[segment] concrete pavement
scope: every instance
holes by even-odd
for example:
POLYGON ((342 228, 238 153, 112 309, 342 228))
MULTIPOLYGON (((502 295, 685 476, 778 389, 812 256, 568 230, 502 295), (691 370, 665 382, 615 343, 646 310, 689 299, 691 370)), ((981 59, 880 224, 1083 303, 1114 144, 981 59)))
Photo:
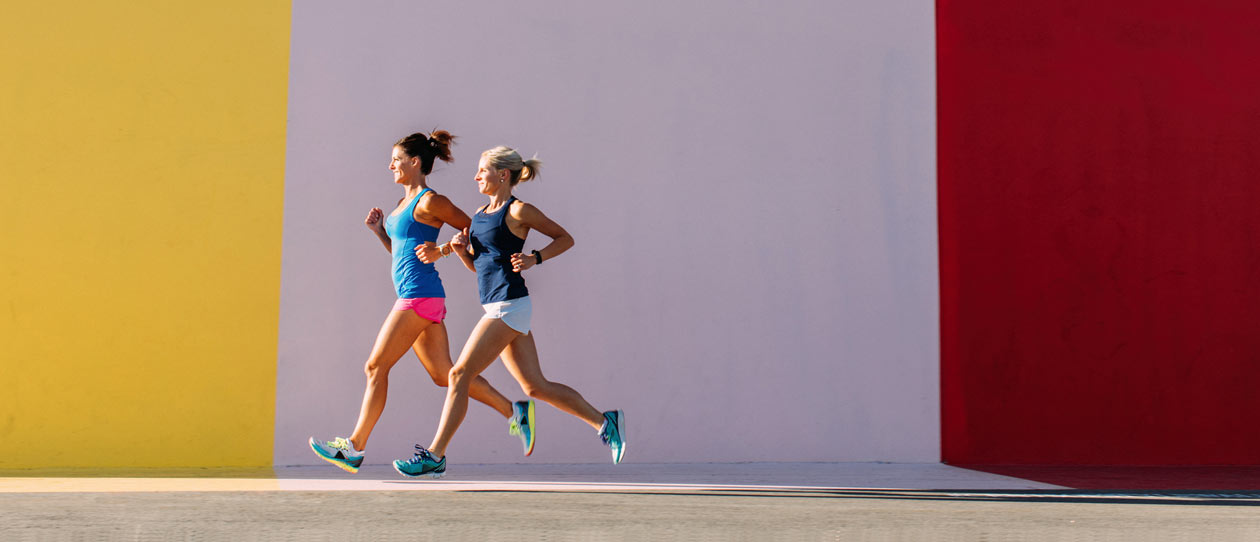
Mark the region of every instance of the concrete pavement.
POLYGON ((1251 540, 1260 537, 1260 492, 1084 491, 937 464, 827 463, 749 463, 745 464, 453 465, 446 480, 404 480, 386 465, 369 466, 354 476, 327 465, 275 469, 272 477, 233 471, 132 471, 126 476, 103 477, 31 472, 0 478, 0 539, 251 540, 398 538, 425 540, 545 539, 550 540, 952 540, 1068 540, 1094 538, 1121 540, 1251 540))

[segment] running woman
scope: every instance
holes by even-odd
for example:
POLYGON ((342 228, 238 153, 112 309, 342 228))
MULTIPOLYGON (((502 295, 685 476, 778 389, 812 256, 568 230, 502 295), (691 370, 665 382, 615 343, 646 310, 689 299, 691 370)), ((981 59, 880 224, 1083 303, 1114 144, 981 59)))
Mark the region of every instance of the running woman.
MULTIPOLYGON (((433 262, 452 251, 449 245, 434 245, 442 225, 447 223, 458 230, 469 228, 470 218, 447 199, 427 186, 427 177, 431 172, 436 158, 451 163, 450 145, 454 137, 446 131, 437 131, 429 135, 416 133, 400 139, 393 147, 389 168, 396 184, 404 186, 404 196, 387 217, 379 207, 369 210, 365 223, 392 255, 393 281, 398 298, 382 326, 365 366, 367 381, 359 418, 349 438, 337 437, 330 441, 317 441, 313 436, 308 441, 311 448, 319 457, 349 472, 357 472, 363 460, 368 439, 385 406, 390 371, 410 346, 437 386, 447 386, 449 372, 452 368, 447 331, 443 322, 446 313, 444 289, 433 262)), ((525 444, 533 442, 522 417, 532 409, 532 401, 513 404, 480 376, 468 382, 464 387, 473 398, 492 407, 509 420, 509 433, 519 435, 525 444)), ((526 455, 531 451, 527 444, 526 455)))
MULTIPOLYGON (((574 245, 574 240, 566 230, 543 214, 538 208, 515 198, 511 193, 517 183, 537 178, 541 164, 537 159, 524 160, 516 150, 501 146, 483 152, 475 179, 480 192, 489 197, 489 203, 476 212, 470 228, 463 229, 452 238, 450 245, 466 266, 478 275, 480 299, 486 313, 474 328, 449 376, 449 385, 441 421, 435 438, 427 449, 417 444, 413 458, 394 461, 395 469, 407 476, 442 477, 446 468, 445 451, 465 415, 469 396, 478 377, 498 356, 528 397, 542 400, 581 419, 596 429, 603 442, 610 446, 613 463, 620 463, 625 449, 624 416, 621 410, 601 412, 588 403, 577 391, 565 385, 547 380, 542 374, 530 324, 531 301, 521 273, 556 257, 574 245), (522 253, 525 239, 531 229, 553 239, 548 245, 527 255, 522 253)), ((534 413, 531 404, 526 416, 532 438, 534 413)))

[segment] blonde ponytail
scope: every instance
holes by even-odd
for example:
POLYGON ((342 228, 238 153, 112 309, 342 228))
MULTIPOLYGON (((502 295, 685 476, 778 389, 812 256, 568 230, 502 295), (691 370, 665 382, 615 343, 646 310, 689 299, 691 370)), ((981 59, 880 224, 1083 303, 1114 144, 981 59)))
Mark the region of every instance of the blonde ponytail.
POLYGON ((529 181, 539 177, 542 162, 535 157, 524 161, 518 151, 506 146, 499 146, 483 152, 482 156, 486 158, 489 164, 497 170, 508 170, 510 174, 510 184, 514 186, 519 182, 529 181))
POLYGON ((525 182, 537 178, 540 172, 541 161, 535 158, 531 158, 531 159, 524 161, 522 171, 520 175, 519 182, 525 182))

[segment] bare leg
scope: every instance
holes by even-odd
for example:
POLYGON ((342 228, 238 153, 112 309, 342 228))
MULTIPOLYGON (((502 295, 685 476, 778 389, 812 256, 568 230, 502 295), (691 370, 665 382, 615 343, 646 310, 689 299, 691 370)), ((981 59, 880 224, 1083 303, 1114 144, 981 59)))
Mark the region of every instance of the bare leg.
POLYGON ((350 438, 353 445, 357 450, 363 450, 371 433, 381 414, 386 403, 389 371, 420 335, 432 322, 417 315, 411 310, 404 311, 391 311, 384 322, 365 366, 367 382, 360 414, 354 431, 350 438))
MULTIPOLYGON (((449 380, 449 373, 453 366, 449 353, 449 345, 447 331, 444 324, 439 322, 426 327, 414 344, 413 349, 435 384, 447 388, 449 380)), ((499 392, 483 377, 478 375, 470 385, 470 397, 493 408, 507 419, 513 414, 511 402, 499 392)))
POLYGON ((520 334, 498 319, 482 318, 475 327, 463 349, 458 362, 450 372, 447 396, 438 430, 429 448, 430 452, 437 458, 444 457, 446 448, 462 421, 466 413, 469 389, 473 380, 493 362, 510 342, 520 334))
POLYGON ((541 371, 535 343, 532 333, 516 337, 501 354, 506 367, 521 386, 523 391, 530 397, 544 401, 585 421, 597 430, 604 424, 603 414, 588 403, 577 391, 563 384, 546 380, 541 371))

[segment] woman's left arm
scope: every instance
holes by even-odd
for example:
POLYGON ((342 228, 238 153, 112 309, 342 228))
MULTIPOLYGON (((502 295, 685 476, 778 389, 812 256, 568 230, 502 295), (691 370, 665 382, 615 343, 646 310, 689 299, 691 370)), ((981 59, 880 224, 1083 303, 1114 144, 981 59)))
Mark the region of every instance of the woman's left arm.
MULTIPOLYGON (((457 233, 470 227, 471 223, 470 218, 447 198, 439 194, 434 193, 417 204, 417 212, 423 211, 428 214, 455 228, 457 233)), ((415 251, 418 259, 424 263, 433 263, 444 256, 452 253, 453 245, 449 243, 440 246, 429 243, 418 245, 415 251)), ((469 266, 471 262, 465 261, 465 265, 469 266)))
MULTIPOLYGON (((538 251, 543 261, 547 261, 554 258, 574 246, 574 239, 564 228, 549 218, 533 205, 523 202, 518 206, 513 206, 508 213, 523 226, 535 230, 553 239, 550 243, 538 251)), ((533 253, 527 254, 518 253, 511 256, 514 271, 519 272, 529 269, 538 263, 537 258, 533 253)))

